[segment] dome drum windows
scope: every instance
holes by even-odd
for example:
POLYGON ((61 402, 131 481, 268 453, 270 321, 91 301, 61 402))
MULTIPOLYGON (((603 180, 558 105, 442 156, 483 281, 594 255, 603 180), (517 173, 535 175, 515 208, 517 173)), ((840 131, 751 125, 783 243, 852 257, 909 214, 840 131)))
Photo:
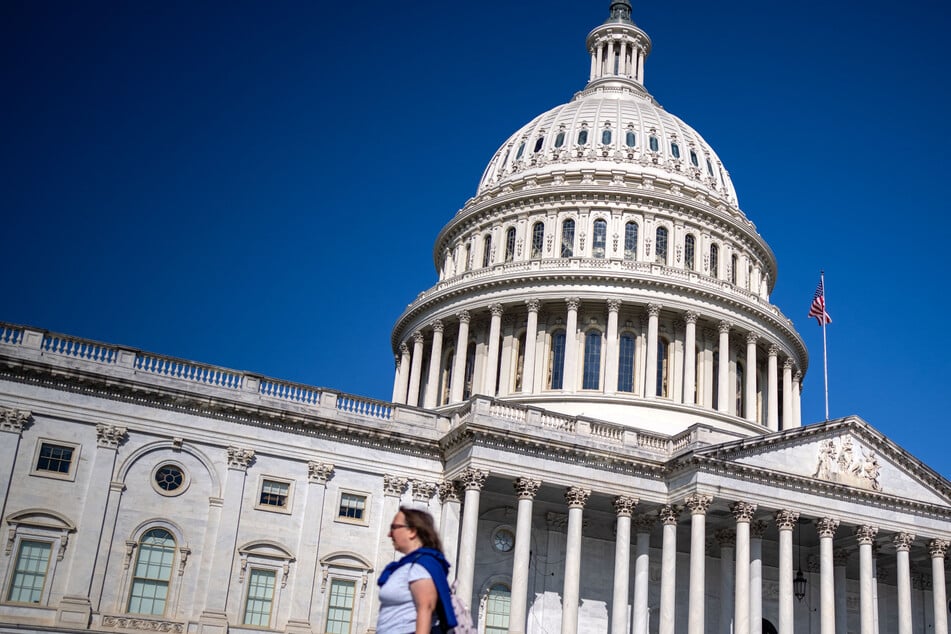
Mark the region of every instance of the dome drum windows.
POLYGON ((612 141, 612 131, 610 127, 606 127, 601 134, 601 144, 605 146, 611 145, 612 141))
POLYGON ((532 236, 530 256, 531 259, 541 259, 543 254, 544 232, 544 223, 539 221, 534 224, 532 228, 532 236))
POLYGON ((711 244, 710 247, 709 263, 710 277, 719 278, 719 249, 717 244, 711 244))
POLYGON ((679 146, 676 142, 671 142, 670 146, 671 154, 673 158, 678 160, 681 158, 681 154, 679 146))
POLYGON ((588 141, 588 130, 586 124, 582 124, 582 127, 577 136, 577 146, 583 146, 587 145, 588 141))
POLYGON ((584 341, 584 351, 582 385, 582 389, 591 390, 595 390, 600 389, 602 336, 601 330, 593 329, 586 333, 584 341))
POLYGON ((649 147, 650 151, 655 153, 659 151, 659 139, 655 135, 651 134, 648 139, 649 147))
POLYGON ((666 265, 668 256, 668 231, 666 227, 657 227, 655 234, 655 241, 654 260, 657 264, 666 265))
POLYGON ((573 219, 566 219, 562 224, 561 251, 561 258, 568 258, 573 257, 574 253, 575 223, 573 219))
POLYGON ((625 135, 625 144, 628 148, 633 149, 636 145, 636 135, 633 129, 628 129, 625 135))
POLYGON ((691 271, 695 270, 695 238, 692 234, 688 234, 685 236, 684 251, 684 258, 685 268, 691 271))
POLYGON ((629 222, 625 224, 624 245, 624 260, 632 261, 636 260, 637 256, 638 226, 636 222, 629 222))
POLYGON ((512 262, 515 256, 516 238, 516 231, 515 227, 509 227, 506 232, 505 252, 504 256, 505 262, 512 262))
POLYGON ((489 267, 491 263, 492 247, 492 238, 491 234, 485 236, 483 243, 482 265, 483 269, 489 267))
POLYGON ((606 252, 607 222, 603 219, 599 219, 594 221, 593 229, 592 256, 597 259, 601 259, 605 258, 606 252))

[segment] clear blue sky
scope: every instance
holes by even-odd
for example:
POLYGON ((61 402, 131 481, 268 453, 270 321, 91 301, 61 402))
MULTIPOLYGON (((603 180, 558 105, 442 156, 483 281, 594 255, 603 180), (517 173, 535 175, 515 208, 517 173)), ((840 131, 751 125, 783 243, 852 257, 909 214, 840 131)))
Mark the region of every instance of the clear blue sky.
MULTIPOLYGON (((436 234, 472 194, 488 158, 509 134, 537 114, 569 99, 588 79, 584 35, 607 16, 608 0, 349 2, 137 2, 6 0, 0 4, 0 70, 2 74, 0 176, 4 270, 0 319, 387 400, 392 388, 391 326, 406 304, 436 280, 431 248, 436 234)), ((780 275, 771 299, 795 322, 812 354, 802 402, 805 421, 822 420, 822 330, 805 316, 822 267, 827 274, 831 416, 860 415, 944 476, 951 476, 947 442, 949 359, 946 341, 949 212, 943 188, 951 176, 947 35, 951 30, 951 10, 947 1, 865 2, 634 2, 634 19, 654 40, 646 68, 646 86, 666 108, 692 125, 713 145, 732 175, 742 208, 777 254, 780 275)))

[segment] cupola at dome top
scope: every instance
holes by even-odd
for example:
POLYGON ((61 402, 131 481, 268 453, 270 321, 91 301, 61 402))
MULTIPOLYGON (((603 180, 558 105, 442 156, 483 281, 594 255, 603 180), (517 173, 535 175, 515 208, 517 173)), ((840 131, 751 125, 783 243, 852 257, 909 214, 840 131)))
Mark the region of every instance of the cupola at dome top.
POLYGON ((591 69, 588 88, 602 85, 623 85, 643 92, 644 78, 644 62, 651 49, 651 42, 647 34, 635 25, 631 19, 631 4, 626 0, 612 2, 608 19, 601 25, 590 32, 586 41, 587 47, 591 57, 591 69))

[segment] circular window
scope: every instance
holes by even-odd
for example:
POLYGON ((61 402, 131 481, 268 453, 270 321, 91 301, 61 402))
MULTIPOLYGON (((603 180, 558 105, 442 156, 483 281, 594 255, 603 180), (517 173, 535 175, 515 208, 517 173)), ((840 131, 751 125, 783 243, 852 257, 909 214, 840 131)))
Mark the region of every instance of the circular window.
POLYGON ((153 473, 153 486, 160 494, 170 496, 178 495, 184 491, 188 484, 188 480, 184 469, 179 465, 172 463, 164 463, 157 467, 153 473))
POLYGON ((492 545, 495 550, 499 552, 509 552, 514 548, 515 536, 511 530, 505 527, 500 527, 492 534, 492 545))

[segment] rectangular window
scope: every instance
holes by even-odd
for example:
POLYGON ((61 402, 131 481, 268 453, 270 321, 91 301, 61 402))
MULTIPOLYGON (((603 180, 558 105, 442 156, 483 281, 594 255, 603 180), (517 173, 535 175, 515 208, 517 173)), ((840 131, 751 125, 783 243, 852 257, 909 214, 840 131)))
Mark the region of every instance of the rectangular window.
POLYGON ((364 523, 366 519, 366 509, 367 497, 364 495, 346 492, 342 492, 340 498, 338 518, 357 523, 364 523))
POLYGON ((281 508, 283 509, 288 507, 288 503, 290 488, 290 483, 266 479, 262 483, 261 491, 259 501, 259 506, 281 508))
POLYGON ((25 541, 20 542, 17 558, 12 580, 7 596, 7 600, 12 602, 33 603, 40 603, 45 583, 51 551, 51 544, 47 542, 25 541))
POLYGON ((36 470, 56 473, 61 474, 69 474, 72 464, 74 449, 73 447, 59 445, 43 442, 40 447, 38 458, 36 464, 36 470))
POLYGON ((274 570, 251 569, 248 581, 248 589, 243 624, 264 627, 268 627, 270 623, 271 609, 272 605, 276 574, 274 570))
POLYGON ((331 583, 325 632, 329 634, 350 634, 355 592, 355 581, 335 579, 331 583))
POLYGON ((140 543, 137 557, 129 600, 128 612, 134 614, 163 615, 165 611, 172 565, 174 557, 174 549, 162 544, 140 543))

